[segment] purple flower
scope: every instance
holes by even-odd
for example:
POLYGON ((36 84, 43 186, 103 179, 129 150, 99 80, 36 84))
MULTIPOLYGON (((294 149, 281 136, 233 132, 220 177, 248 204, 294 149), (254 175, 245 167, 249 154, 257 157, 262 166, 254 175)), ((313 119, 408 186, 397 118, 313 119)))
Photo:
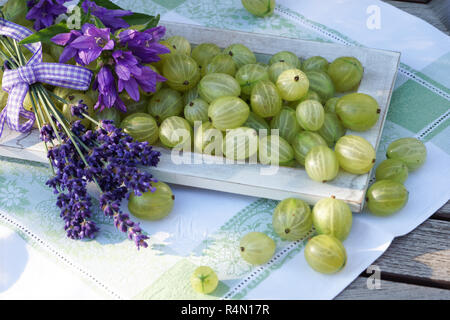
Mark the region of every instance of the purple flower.
POLYGON ((115 44, 111 37, 110 28, 98 28, 91 24, 84 24, 82 28, 81 32, 72 30, 71 32, 57 35, 52 38, 53 42, 59 45, 66 46, 60 58, 60 62, 65 62, 74 57, 78 64, 88 65, 99 57, 103 51, 111 50, 114 49, 115 44))
POLYGON ((49 27, 54 24, 55 18, 61 14, 65 13, 68 9, 63 5, 66 1, 64 0, 31 0, 26 3, 29 9, 25 19, 31 20, 35 20, 34 27, 37 31, 49 27))
POLYGON ((58 35, 52 38, 53 42, 59 45, 66 46, 60 58, 60 62, 65 62, 73 58, 78 63, 85 66, 98 59, 101 67, 93 83, 93 89, 99 91, 99 98, 94 108, 101 111, 105 108, 110 108, 114 107, 121 111, 126 113, 126 106, 119 96, 120 92, 126 91, 133 100, 138 101, 140 97, 140 89, 146 92, 155 92, 157 82, 162 82, 167 79, 143 64, 160 60, 159 54, 170 53, 169 49, 157 42, 165 33, 165 27, 157 27, 141 32, 134 30, 125 30, 120 33, 118 43, 113 42, 115 38, 111 33, 109 28, 98 28, 91 24, 84 24, 81 31, 75 31, 58 35), (116 46, 121 48, 113 51, 116 46))
POLYGON ((142 71, 139 65, 138 61, 131 52, 125 52, 120 50, 116 50, 112 55, 115 61, 115 72, 118 78, 118 91, 121 92, 125 89, 133 100, 138 101, 140 96, 138 83, 135 78, 142 75, 142 71))
POLYGON ((115 107, 121 111, 126 112, 126 106, 120 98, 118 94, 114 77, 111 70, 109 66, 103 66, 100 70, 95 79, 93 85, 93 89, 98 90, 99 94, 98 100, 94 108, 101 111, 105 108, 110 108, 115 107))
POLYGON ((121 92, 125 89, 129 95, 133 100, 138 101, 140 97, 139 88, 140 87, 146 92, 154 92, 156 89, 156 82, 166 81, 166 79, 158 74, 148 67, 141 66, 135 56, 130 52, 120 50, 116 50, 112 55, 115 61, 115 72, 118 78, 118 91, 121 92))
POLYGON ((54 132, 52 128, 49 124, 44 124, 41 129, 40 134, 40 139, 45 142, 49 142, 56 138, 54 132))
POLYGON ((84 114, 87 114, 88 110, 88 106, 86 104, 85 105, 81 99, 75 106, 75 104, 71 106, 71 112, 72 116, 77 117, 83 119, 84 117, 83 113, 84 114))
POLYGON ((93 1, 85 0, 82 5, 82 9, 87 13, 90 11, 91 14, 99 18, 106 27, 110 28, 114 32, 119 29, 124 28, 128 28, 129 24, 124 20, 123 21, 122 17, 132 15, 133 13, 132 11, 124 10, 112 10, 104 8, 99 6, 93 1))
POLYGON ((137 79, 136 80, 143 91, 147 93, 156 91, 156 83, 159 82, 163 82, 167 80, 166 78, 153 71, 150 67, 145 66, 141 68, 142 72, 140 76, 135 78, 137 79))
POLYGON ((115 45, 114 42, 110 37, 111 35, 109 28, 98 28, 91 24, 83 24, 82 31, 83 35, 79 36, 70 43, 69 46, 78 50, 78 55, 80 59, 84 65, 88 65, 99 57, 104 50, 113 50, 115 45))
POLYGON ((75 30, 71 30, 69 33, 65 33, 59 34, 55 36, 51 39, 51 41, 58 45, 62 46, 66 46, 65 47, 59 59, 59 62, 64 63, 68 61, 72 58, 75 58, 76 62, 80 64, 82 63, 77 54, 79 50, 69 45, 80 36, 83 34, 79 31, 75 30))
POLYGON ((165 35, 165 29, 162 25, 154 28, 149 29, 143 32, 140 32, 136 30, 125 30, 119 33, 119 42, 122 46, 126 46, 130 51, 144 63, 156 62, 160 60, 159 54, 171 53, 169 49, 163 45, 157 42, 165 35))

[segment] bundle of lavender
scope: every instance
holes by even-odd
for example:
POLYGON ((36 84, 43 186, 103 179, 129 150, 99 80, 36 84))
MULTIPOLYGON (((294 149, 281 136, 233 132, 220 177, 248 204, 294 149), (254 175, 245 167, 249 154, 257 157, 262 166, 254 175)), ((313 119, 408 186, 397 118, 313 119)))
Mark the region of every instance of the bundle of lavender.
POLYGON ((0 136, 5 123, 13 130, 25 132, 37 125, 48 152, 48 157, 53 175, 46 183, 57 195, 57 203, 67 236, 72 239, 93 239, 100 230, 92 220, 91 197, 87 191, 88 184, 94 184, 100 191, 100 206, 104 214, 112 218, 117 229, 127 234, 138 248, 147 246, 148 235, 120 209, 122 200, 155 191, 156 181, 150 173, 141 171, 138 166, 157 166, 160 155, 148 142, 138 142, 114 124, 110 117, 102 117, 101 112, 127 112, 126 99, 139 102, 141 94, 150 94, 156 90, 157 83, 166 80, 146 64, 161 60, 158 55, 169 52, 166 47, 158 43, 166 28, 157 25, 159 18, 123 10, 109 1, 82 1, 68 11, 62 0, 36 0, 24 1, 10 0, 1 8, 0 31, 0 58, 4 61, 2 87, 7 94, 7 103, 0 115, 0 136), (73 11, 80 23, 78 27, 73 28, 73 17, 68 14, 73 11), (60 61, 54 64, 49 53, 43 52, 43 47, 60 61), (95 117, 91 105, 98 112, 95 117))

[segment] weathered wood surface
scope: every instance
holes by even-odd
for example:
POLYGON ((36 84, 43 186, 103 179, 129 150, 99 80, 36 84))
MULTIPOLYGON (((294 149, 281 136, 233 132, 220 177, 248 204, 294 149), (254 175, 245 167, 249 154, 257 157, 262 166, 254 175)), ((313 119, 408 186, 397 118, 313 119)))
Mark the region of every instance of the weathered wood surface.
POLYGON ((448 201, 445 205, 436 212, 432 217, 433 219, 437 219, 446 220, 450 221, 450 201, 448 201))
POLYGON ((338 300, 353 300, 357 299, 362 300, 405 300, 403 299, 412 300, 419 300, 423 299, 434 300, 450 300, 450 290, 420 286, 403 283, 382 280, 380 284, 380 289, 369 290, 367 284, 367 278, 359 277, 345 290, 335 298, 338 300))
POLYGON ((416 283, 450 289, 450 222, 439 220, 429 219, 415 230, 409 234, 395 239, 389 248, 374 264, 380 267, 382 276, 387 277, 391 279, 395 278, 405 282, 416 283))
POLYGON ((336 299, 406 299, 410 300, 417 299, 450 299, 450 222, 441 220, 429 219, 410 234, 395 239, 387 251, 373 264, 379 267, 381 272, 381 289, 371 291, 367 287, 367 274, 364 273, 340 294, 336 299))

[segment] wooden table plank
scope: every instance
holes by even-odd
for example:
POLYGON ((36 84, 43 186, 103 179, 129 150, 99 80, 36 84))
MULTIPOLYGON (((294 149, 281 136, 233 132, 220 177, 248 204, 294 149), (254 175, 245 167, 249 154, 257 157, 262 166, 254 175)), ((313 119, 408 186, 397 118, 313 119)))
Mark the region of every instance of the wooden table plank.
MULTIPOLYGON (((408 235, 394 239, 389 249, 373 264, 381 268, 381 289, 371 291, 367 287, 367 274, 363 274, 335 298, 339 300, 354 299, 366 299, 370 300, 385 299, 405 299, 409 300, 420 299, 436 300, 441 299, 450 299, 450 222, 441 220, 429 219, 408 235)), ((450 201, 440 210, 448 213, 450 201)))
POLYGON ((444 206, 435 213, 432 217, 433 219, 437 219, 450 221, 450 201, 448 201, 444 206))
POLYGON ((382 280, 380 289, 369 290, 367 286, 367 278, 359 277, 344 291, 335 298, 337 300, 353 300, 357 299, 372 300, 380 300, 384 299, 391 300, 403 299, 412 300, 419 300, 423 299, 436 300, 450 300, 450 290, 440 289, 408 284, 382 280))
POLYGON ((380 267, 382 279, 393 280, 415 284, 419 284, 443 288, 450 289, 450 222, 446 221, 430 219, 425 222, 414 231, 407 235, 395 239, 389 248, 374 264, 380 267))

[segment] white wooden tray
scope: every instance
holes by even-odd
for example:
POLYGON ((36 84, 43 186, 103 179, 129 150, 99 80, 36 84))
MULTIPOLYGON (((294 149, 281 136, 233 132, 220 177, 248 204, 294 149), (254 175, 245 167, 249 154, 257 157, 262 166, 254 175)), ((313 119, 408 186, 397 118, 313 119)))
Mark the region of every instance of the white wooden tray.
MULTIPOLYGON (((154 175, 159 179, 170 183, 280 200, 290 196, 298 197, 312 204, 325 197, 334 196, 347 202, 354 212, 360 212, 364 205, 365 192, 368 186, 370 174, 357 175, 341 172, 335 180, 325 184, 312 181, 303 169, 280 167, 275 175, 262 175, 261 170, 265 166, 258 164, 177 164, 171 160, 171 151, 159 147, 162 155, 159 167, 151 169, 154 175)), ((167 36, 178 35, 185 36, 193 45, 211 41, 222 47, 235 43, 242 43, 258 54, 260 60, 268 59, 272 55, 283 50, 289 50, 304 58, 320 55, 331 61, 340 56, 354 56, 361 61, 365 69, 364 76, 358 91, 373 96, 379 103, 381 110, 380 118, 377 124, 367 132, 355 133, 365 138, 377 149, 390 102, 401 53, 358 47, 352 47, 326 43, 312 42, 267 35, 214 29, 191 25, 179 24, 171 22, 161 22, 167 29, 167 36)), ((24 134, 12 131, 6 125, 0 141, 0 155, 15 158, 47 163, 46 155, 37 130, 24 134)), ((193 154, 184 155, 193 158, 193 154)))

